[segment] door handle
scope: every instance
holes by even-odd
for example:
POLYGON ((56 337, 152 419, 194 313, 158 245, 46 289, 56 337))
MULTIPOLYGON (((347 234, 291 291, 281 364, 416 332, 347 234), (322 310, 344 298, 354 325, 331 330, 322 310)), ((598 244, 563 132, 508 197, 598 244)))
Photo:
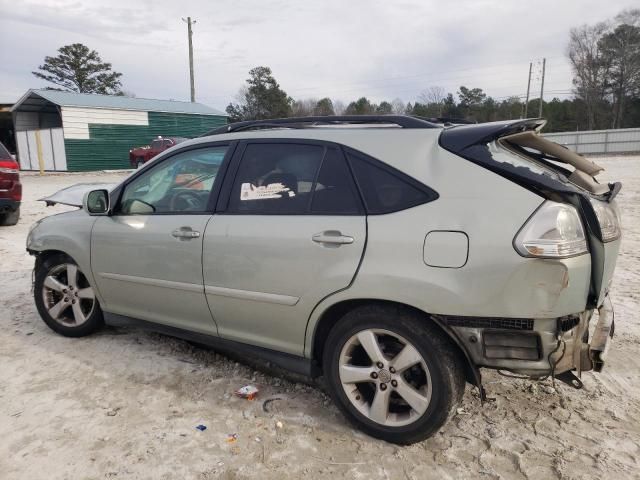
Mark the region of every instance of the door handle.
POLYGON ((343 235, 340 231, 330 230, 319 233, 312 235, 312 240, 317 243, 337 245, 350 244, 354 243, 354 238, 350 236, 343 235))
POLYGON ((171 235, 176 238, 182 240, 187 240, 200 237, 200 232, 192 230, 191 227, 182 227, 173 231, 172 231, 171 235))

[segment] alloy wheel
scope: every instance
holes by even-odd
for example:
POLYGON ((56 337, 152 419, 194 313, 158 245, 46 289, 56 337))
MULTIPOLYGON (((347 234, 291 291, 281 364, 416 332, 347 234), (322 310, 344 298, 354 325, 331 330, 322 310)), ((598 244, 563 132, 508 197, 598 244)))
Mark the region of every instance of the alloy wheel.
POLYGON ((42 292, 45 308, 53 320, 65 326, 78 326, 86 322, 93 312, 96 304, 95 293, 85 277, 75 264, 65 263, 54 266, 48 273, 43 283, 42 292))
POLYGON ((363 415, 372 421, 385 426, 397 427, 410 424, 417 420, 426 412, 431 400, 432 390, 431 375, 424 359, 417 349, 405 338, 391 331, 382 329, 368 329, 359 332, 347 340, 341 351, 339 359, 339 378, 345 393, 352 405, 363 415))

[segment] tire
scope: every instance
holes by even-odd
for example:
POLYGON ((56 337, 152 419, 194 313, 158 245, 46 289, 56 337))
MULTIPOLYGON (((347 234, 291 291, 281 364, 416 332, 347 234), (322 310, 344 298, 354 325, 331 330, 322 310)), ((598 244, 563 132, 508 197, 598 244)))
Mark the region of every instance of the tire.
POLYGON ((81 337, 89 335, 100 329, 104 324, 102 311, 93 289, 74 261, 66 255, 58 254, 47 258, 38 264, 35 275, 34 292, 34 297, 37 309, 44 322, 54 331, 64 336, 71 337, 81 337), (76 281, 69 281, 75 270, 76 272, 76 281))
POLYGON ((143 159, 142 158, 138 158, 136 164, 136 168, 138 169, 145 165, 143 164, 145 163, 143 159))
POLYGON ((323 366, 327 385, 334 401, 345 416, 358 428, 373 437, 397 444, 409 444, 423 440, 435 434, 454 412, 461 401, 465 385, 463 366, 460 355, 452 341, 423 315, 402 307, 380 305, 361 306, 347 313, 332 329, 325 343, 323 366), (383 368, 379 368, 362 344, 371 345, 372 337, 380 349, 383 368), (381 401, 375 403, 382 408, 371 408, 379 393, 381 401), (386 397, 389 403, 384 407, 386 397), (401 350, 404 357, 398 356, 401 350), (411 404, 405 398, 410 398, 411 404))
POLYGON ((17 224, 19 220, 20 214, 20 207, 18 207, 15 211, 2 214, 0 214, 0 226, 12 226, 17 224))

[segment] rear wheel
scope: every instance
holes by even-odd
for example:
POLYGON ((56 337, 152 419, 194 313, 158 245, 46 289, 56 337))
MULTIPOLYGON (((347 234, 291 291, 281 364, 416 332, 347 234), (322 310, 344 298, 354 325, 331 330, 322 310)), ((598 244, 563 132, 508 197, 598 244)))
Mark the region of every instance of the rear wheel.
POLYGON ((5 213, 0 215, 0 226, 12 226, 17 224, 19 220, 20 214, 20 206, 14 211, 5 213))
POLYGON ((346 314, 330 333, 326 343, 323 362, 325 375, 334 400, 343 413, 359 428, 374 437, 396 443, 407 444, 426 439, 435 433, 456 409, 464 391, 463 368, 458 354, 451 342, 440 330, 421 315, 403 308, 372 305, 358 308, 346 314))
POLYGON ((39 265, 36 272, 34 288, 34 295, 37 308, 44 322, 53 330, 65 336, 74 337, 86 336, 96 331, 104 324, 102 312, 94 291, 84 275, 73 260, 68 256, 60 254, 48 258, 39 265))

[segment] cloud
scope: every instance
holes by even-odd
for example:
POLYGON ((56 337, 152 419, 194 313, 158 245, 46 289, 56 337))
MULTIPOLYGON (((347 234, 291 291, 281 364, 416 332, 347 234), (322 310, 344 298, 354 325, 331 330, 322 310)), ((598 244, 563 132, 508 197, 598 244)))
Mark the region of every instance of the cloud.
POLYGON ((0 0, 0 56, 3 66, 0 99, 16 99, 29 88, 45 85, 30 74, 46 55, 53 55, 60 46, 78 41, 96 50, 122 74, 125 88, 142 97, 188 99, 189 91, 186 27, 181 17, 194 17, 194 50, 197 99, 218 108, 225 108, 243 84, 250 68, 260 65, 270 66, 283 89, 296 98, 329 96, 346 102, 364 95, 376 101, 398 97, 413 102, 423 89, 438 84, 454 94, 460 85, 479 87, 495 97, 524 94, 529 62, 544 57, 548 58, 546 83, 548 92, 568 92, 571 88, 571 72, 564 55, 570 27, 604 20, 635 4, 627 0, 569 0, 565 1, 539 0, 533 4, 492 0, 462 0, 446 2, 435 0, 229 0, 177 2, 144 0, 77 1, 73 0, 0 0))

